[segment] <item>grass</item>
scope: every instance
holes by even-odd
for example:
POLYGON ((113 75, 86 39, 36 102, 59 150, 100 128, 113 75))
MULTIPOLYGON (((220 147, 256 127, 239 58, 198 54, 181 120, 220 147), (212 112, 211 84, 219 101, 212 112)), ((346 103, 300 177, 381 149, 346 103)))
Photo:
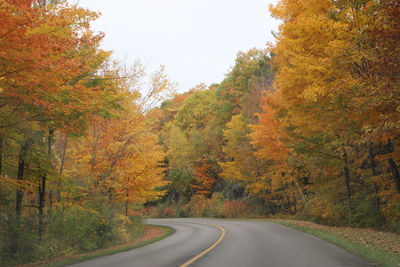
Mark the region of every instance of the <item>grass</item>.
POLYGON ((88 254, 82 255, 72 256, 72 258, 67 259, 42 265, 40 266, 53 267, 64 266, 81 262, 96 258, 110 255, 123 252, 141 247, 148 245, 163 239, 169 236, 175 232, 174 228, 164 226, 154 225, 150 225, 165 229, 165 233, 162 235, 146 241, 143 241, 133 245, 120 246, 117 248, 101 249, 103 250, 94 251, 88 254))
POLYGON ((325 230, 309 228, 286 222, 277 220, 267 220, 267 221, 280 224, 295 229, 308 233, 328 242, 333 244, 339 247, 347 250, 357 255, 361 256, 370 261, 380 266, 389 267, 400 267, 400 255, 393 252, 368 247, 362 244, 360 244, 334 234, 325 230))

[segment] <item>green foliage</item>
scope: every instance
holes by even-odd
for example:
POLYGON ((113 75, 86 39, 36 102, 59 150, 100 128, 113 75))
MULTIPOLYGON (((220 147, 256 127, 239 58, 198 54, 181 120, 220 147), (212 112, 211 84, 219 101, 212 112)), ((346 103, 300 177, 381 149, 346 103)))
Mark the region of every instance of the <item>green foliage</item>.
MULTIPOLYGON (((260 110, 254 109, 250 106, 256 107, 260 102, 252 102, 251 98, 256 96, 251 92, 269 89, 272 83, 273 77, 270 66, 268 57, 265 51, 260 50, 253 48, 246 52, 239 52, 236 57, 235 64, 227 76, 218 87, 217 94, 222 101, 222 105, 227 110, 229 105, 233 113, 231 116, 241 111, 248 111, 247 115, 255 115, 253 113, 260 110)), ((259 101, 261 95, 256 94, 259 101)))
POLYGON ((77 263, 85 261, 92 259, 106 256, 131 250, 145 246, 153 243, 163 239, 169 236, 174 233, 174 229, 170 227, 160 226, 156 226, 165 229, 165 234, 156 238, 145 241, 132 245, 128 243, 127 245, 122 245, 117 247, 113 247, 108 249, 98 250, 94 252, 90 253, 86 253, 82 255, 78 255, 74 257, 68 259, 50 263, 45 265, 49 267, 57 267, 66 266, 77 263))
POLYGON ((48 260, 58 257, 100 249, 115 245, 127 243, 142 233, 144 229, 142 220, 138 217, 128 217, 116 214, 109 208, 103 207, 99 212, 89 207, 73 206, 57 208, 53 210, 52 216, 49 220, 49 225, 47 233, 40 242, 33 222, 26 220, 22 223, 22 227, 17 227, 15 220, 8 220, 0 233, 2 241, 1 261, 6 266, 11 266, 28 262, 48 260))
POLYGON ((192 181, 193 177, 190 174, 186 173, 179 169, 175 168, 174 168, 169 172, 168 177, 168 179, 171 183, 166 186, 168 192, 167 194, 170 198, 170 199, 175 201, 176 202, 189 200, 189 199, 192 194, 191 188, 190 185, 192 181))
POLYGON ((178 126, 186 132, 191 130, 196 129, 200 130, 205 128, 208 123, 214 118, 213 109, 216 104, 215 93, 209 90, 204 91, 199 91, 195 93, 191 96, 187 98, 183 105, 178 111, 177 115, 175 117, 175 121, 178 126))
POLYGON ((20 222, 25 228, 18 227, 18 222, 15 216, 10 216, 7 218, 2 218, 1 225, 0 235, 1 245, 1 254, 0 262, 5 266, 12 266, 31 261, 31 259, 36 259, 39 255, 38 237, 36 233, 36 227, 34 227, 34 220, 31 218, 23 218, 20 222))

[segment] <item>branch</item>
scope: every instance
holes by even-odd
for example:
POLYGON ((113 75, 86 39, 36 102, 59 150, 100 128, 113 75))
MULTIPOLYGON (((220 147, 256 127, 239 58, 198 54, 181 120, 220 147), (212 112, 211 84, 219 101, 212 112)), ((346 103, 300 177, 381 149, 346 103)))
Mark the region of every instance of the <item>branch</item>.
POLYGON ((22 26, 24 26, 30 23, 30 21, 24 23, 22 23, 11 29, 2 35, 1 34, 0 38, 2 38, 13 31, 22 26))
POLYGON ((31 67, 25 67, 14 71, 8 72, 5 73, 0 75, 0 78, 3 77, 10 75, 14 73, 19 72, 26 69, 28 69, 31 67))
POLYGON ((109 159, 113 161, 111 163, 109 172, 107 176, 111 175, 112 170, 115 165, 117 161, 118 157, 123 150, 129 145, 133 138, 141 134, 148 132, 152 131, 151 130, 147 130, 145 131, 139 132, 132 135, 128 137, 128 138, 123 145, 119 147, 115 155, 114 156, 109 158, 109 159))

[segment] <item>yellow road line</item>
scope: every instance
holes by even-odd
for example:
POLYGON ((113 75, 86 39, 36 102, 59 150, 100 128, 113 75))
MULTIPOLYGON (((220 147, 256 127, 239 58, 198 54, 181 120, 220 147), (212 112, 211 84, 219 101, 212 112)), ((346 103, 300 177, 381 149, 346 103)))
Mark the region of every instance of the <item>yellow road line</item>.
POLYGON ((180 267, 186 267, 188 266, 209 252, 213 249, 222 241, 224 237, 226 232, 225 229, 218 225, 214 224, 200 223, 195 223, 198 224, 202 224, 210 226, 215 227, 221 230, 222 233, 218 240, 212 245, 208 248, 196 256, 184 263, 185 264, 180 265, 180 267))

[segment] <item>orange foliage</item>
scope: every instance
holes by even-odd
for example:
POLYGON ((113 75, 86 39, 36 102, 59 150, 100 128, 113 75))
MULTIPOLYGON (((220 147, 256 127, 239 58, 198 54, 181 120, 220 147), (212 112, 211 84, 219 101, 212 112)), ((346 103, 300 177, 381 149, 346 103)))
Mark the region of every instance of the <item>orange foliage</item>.
POLYGON ((264 103, 262 107, 263 113, 258 114, 259 120, 258 124, 251 126, 253 130, 250 135, 252 139, 252 143, 257 149, 256 155, 260 158, 276 161, 274 162, 281 162, 285 161, 288 154, 289 150, 283 141, 287 141, 287 136, 283 130, 277 119, 276 111, 279 105, 276 97, 277 93, 266 95, 263 100, 264 103))
POLYGON ((196 195, 197 194, 202 195, 206 197, 210 197, 211 195, 211 190, 216 181, 217 180, 213 177, 209 175, 209 171, 210 165, 206 162, 207 161, 203 158, 200 163, 200 164, 195 170, 194 177, 194 181, 191 185, 192 188, 196 195))
POLYGON ((52 121, 52 126, 61 127, 67 132, 75 132, 82 133, 82 125, 89 112, 93 112, 100 103, 99 94, 91 88, 85 86, 85 78, 98 67, 110 54, 98 49, 103 36, 93 34, 89 28, 90 22, 97 18, 97 13, 66 4, 61 4, 43 7, 36 5, 34 1, 23 0, 11 1, 7 0, 1 2, 0 17, 0 34, 1 38, 0 47, 0 81, 1 101, 8 101, 7 105, 28 105, 31 115, 25 114, 29 119, 38 120, 43 116, 52 121))

